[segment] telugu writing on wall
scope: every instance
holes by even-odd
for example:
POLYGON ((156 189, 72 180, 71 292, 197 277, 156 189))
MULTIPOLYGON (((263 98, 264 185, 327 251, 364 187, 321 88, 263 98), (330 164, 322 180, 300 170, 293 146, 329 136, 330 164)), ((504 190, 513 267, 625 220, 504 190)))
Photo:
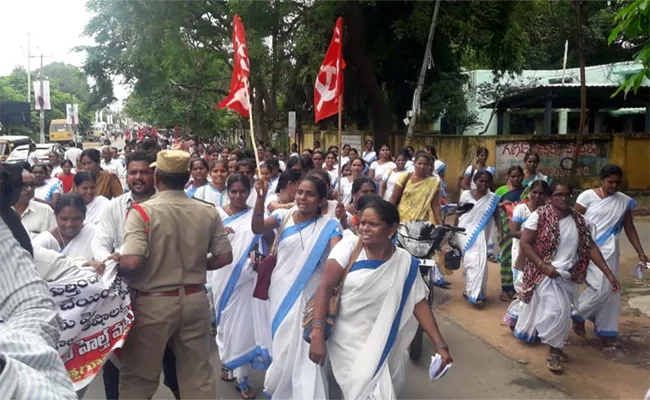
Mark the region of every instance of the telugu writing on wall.
MULTIPOLYGON (((563 141, 538 143, 522 141, 497 142, 496 151, 496 179, 502 182, 507 179, 507 170, 512 166, 524 166, 524 156, 531 147, 540 155, 540 161, 538 171, 552 178, 569 177, 576 146, 573 142, 563 141)), ((602 167, 608 163, 609 141, 588 141, 583 143, 580 154, 580 159, 575 173, 581 177, 598 177, 602 167)))

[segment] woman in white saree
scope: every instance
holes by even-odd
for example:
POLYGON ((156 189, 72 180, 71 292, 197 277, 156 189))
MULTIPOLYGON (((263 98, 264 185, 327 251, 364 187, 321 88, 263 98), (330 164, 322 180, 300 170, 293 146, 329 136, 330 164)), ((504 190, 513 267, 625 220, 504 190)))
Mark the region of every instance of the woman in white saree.
POLYGON ((74 178, 74 191, 83 197, 86 207, 86 217, 85 222, 89 224, 98 224, 102 212, 110 201, 105 197, 96 194, 97 180, 90 172, 84 171, 79 171, 74 178))
MULTIPOLYGON (((648 261, 643 249, 633 222, 632 211, 636 204, 635 200, 618 191, 622 182, 623 172, 619 166, 609 164, 601 170, 601 185, 598 189, 584 191, 578 197, 574 208, 585 216, 587 220, 596 226, 595 242, 613 273, 618 278, 620 257, 619 248, 619 237, 623 229, 639 257, 639 261, 645 265, 648 261)), ((585 336, 585 319, 591 319, 594 325, 594 333, 601 338, 606 346, 611 346, 615 344, 618 331, 618 321, 621 297, 620 293, 612 293, 610 284, 605 276, 594 263, 590 262, 588 267, 586 280, 587 284, 579 299, 577 308, 574 309, 572 315, 574 332, 581 336, 585 336)))
MULTIPOLYGON (((511 265, 513 276, 514 289, 517 294, 521 293, 523 282, 523 266, 525 263, 525 257, 520 255, 520 240, 523 225, 533 212, 541 206, 545 205, 548 198, 550 197, 549 186, 546 181, 540 180, 531 183, 528 197, 529 201, 519 204, 514 208, 512 218, 509 223, 509 231, 513 238, 512 240, 511 265)), ((504 317, 504 323, 514 331, 521 309, 527 305, 517 298, 510 303, 507 312, 504 317)))
POLYGON ((56 251, 64 255, 75 258, 79 257, 89 260, 93 260, 93 254, 91 248, 91 242, 95 234, 96 227, 92 224, 84 223, 86 216, 86 206, 83 197, 76 193, 68 193, 61 196, 57 202, 54 210, 57 224, 55 228, 41 233, 32 240, 33 245, 56 251))
POLYGON ((520 251, 526 259, 523 285, 519 297, 526 305, 520 311, 514 334, 520 339, 533 343, 537 337, 550 348, 547 363, 548 370, 560 374, 563 370, 562 363, 569 360, 563 349, 570 327, 571 304, 575 304, 578 296, 578 285, 585 280, 589 260, 592 260, 607 278, 614 293, 620 291, 620 284, 612 273, 602 255, 592 239, 592 235, 583 216, 571 208, 570 200, 572 188, 568 185, 555 182, 551 184, 551 204, 540 207, 527 218, 520 240, 520 251))
POLYGON ((271 352, 272 362, 266 373, 264 387, 265 393, 279 399, 326 399, 328 395, 324 372, 320 367, 310 362, 308 356, 309 346, 302 338, 302 320, 304 307, 316 291, 329 250, 340 240, 341 232, 340 224, 337 220, 321 215, 321 210, 326 205, 328 188, 323 181, 315 177, 309 176, 302 181, 296 194, 296 210, 275 210, 270 217, 264 218, 264 205, 266 185, 263 181, 256 181, 257 200, 251 224, 252 231, 257 234, 265 233, 277 228, 281 231, 277 251, 277 262, 270 279, 270 284, 268 292, 271 333, 271 352))
POLYGON ((414 336, 419 322, 434 344, 442 359, 442 367, 452 361, 427 301, 428 290, 419 272, 419 262, 403 249, 396 248, 390 239, 396 232, 400 220, 397 207, 379 198, 368 202, 362 210, 359 228, 359 237, 347 236, 332 250, 315 299, 311 329, 310 359, 317 364, 323 364, 328 353, 334 375, 346 399, 362 400, 366 399, 383 400, 397 399, 404 379, 408 354, 406 350, 414 336), (340 297, 340 307, 329 340, 325 336, 325 321, 327 317, 329 301, 335 287, 342 278, 346 267, 351 265, 349 272, 345 277, 340 297))
POLYGON ((463 273, 465 280, 465 288, 463 295, 471 303, 480 308, 483 307, 487 288, 488 269, 488 244, 495 222, 495 214, 500 197, 490 191, 493 178, 491 173, 486 170, 480 170, 473 175, 474 189, 463 191, 458 202, 459 206, 468 203, 475 204, 469 212, 460 216, 458 222, 459 227, 465 228, 466 234, 457 234, 456 238, 463 251, 463 273))
POLYGON ((262 346, 262 340, 255 331, 252 317, 255 299, 252 297, 256 276, 250 265, 250 252, 256 249, 262 236, 251 232, 251 221, 254 211, 246 205, 251 189, 249 180, 245 175, 235 174, 228 178, 226 187, 228 195, 229 204, 217 209, 222 219, 233 250, 233 263, 214 271, 208 271, 207 282, 211 286, 215 304, 217 333, 216 339, 223 368, 221 374, 222 380, 231 381, 230 374, 232 370, 237 381, 236 386, 244 399, 254 398, 255 394, 248 384, 248 367, 258 370, 265 370, 270 363, 269 349, 262 346))

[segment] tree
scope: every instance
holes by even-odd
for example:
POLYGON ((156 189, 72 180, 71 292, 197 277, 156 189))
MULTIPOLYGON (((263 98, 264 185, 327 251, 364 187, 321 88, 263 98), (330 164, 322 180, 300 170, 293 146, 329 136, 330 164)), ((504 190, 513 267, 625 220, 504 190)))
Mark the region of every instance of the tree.
MULTIPOLYGON (((66 103, 79 103, 79 123, 78 128, 81 133, 88 129, 95 110, 90 108, 87 102, 89 91, 86 75, 78 68, 71 65, 59 63, 55 63, 44 66, 44 76, 50 80, 50 98, 52 109, 45 113, 46 132, 52 119, 66 119, 66 103)), ((0 78, 0 101, 26 101, 27 85, 27 72, 20 67, 13 70, 11 74, 0 78)), ((35 134, 39 131, 38 122, 39 114, 36 110, 31 110, 31 116, 32 126, 29 132, 35 134)))
POLYGON ((631 75, 621 86, 615 94, 622 90, 627 94, 631 90, 636 91, 646 79, 650 79, 650 0, 634 0, 625 5, 615 16, 616 25, 609 36, 608 43, 635 50, 634 61, 641 64, 642 70, 631 75))

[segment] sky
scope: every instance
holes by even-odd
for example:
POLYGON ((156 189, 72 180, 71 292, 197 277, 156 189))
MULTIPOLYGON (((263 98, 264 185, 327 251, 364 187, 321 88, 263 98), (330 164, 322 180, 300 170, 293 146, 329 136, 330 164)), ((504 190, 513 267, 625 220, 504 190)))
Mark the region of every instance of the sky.
MULTIPOLYGON (((28 34, 31 42, 31 55, 39 57, 30 59, 32 72, 40 66, 40 53, 44 55, 43 61, 44 65, 53 62, 63 62, 78 66, 83 64, 85 57, 84 52, 78 53, 72 50, 76 46, 93 44, 93 39, 81 36, 85 25, 90 18, 90 14, 86 9, 84 0, 0 0, 0 40, 2 50, 0 54, 0 76, 8 75, 15 67, 20 65, 27 68, 27 54, 28 34)), ((120 100, 128 97, 128 89, 116 83, 115 88, 115 96, 120 100)))

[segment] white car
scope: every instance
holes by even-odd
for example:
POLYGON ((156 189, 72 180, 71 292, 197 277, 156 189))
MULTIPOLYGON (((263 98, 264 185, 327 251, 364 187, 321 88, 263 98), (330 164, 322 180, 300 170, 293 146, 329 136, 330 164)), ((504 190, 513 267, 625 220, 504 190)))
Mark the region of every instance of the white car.
MULTIPOLYGON (((56 143, 47 143, 43 144, 36 144, 36 150, 34 151, 40 163, 49 163, 49 154, 52 152, 58 153, 60 161, 64 159, 65 148, 61 145, 56 143)), ((18 163, 27 161, 27 157, 29 149, 29 145, 21 145, 14 149, 6 160, 7 163, 18 163)))

